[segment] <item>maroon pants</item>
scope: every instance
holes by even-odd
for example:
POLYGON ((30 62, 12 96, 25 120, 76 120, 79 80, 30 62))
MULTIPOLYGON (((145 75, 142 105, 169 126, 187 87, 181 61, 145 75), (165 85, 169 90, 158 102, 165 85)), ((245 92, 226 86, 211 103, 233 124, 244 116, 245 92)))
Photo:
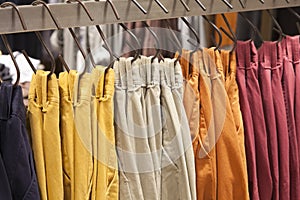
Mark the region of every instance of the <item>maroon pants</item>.
POLYGON ((280 48, 280 44, 272 43, 272 48, 270 44, 270 52, 272 52, 273 58, 277 57, 277 60, 273 59, 271 60, 276 61, 276 63, 272 64, 271 68, 272 72, 272 76, 271 80, 272 88, 273 100, 276 122, 278 145, 279 183, 279 199, 281 200, 290 199, 290 181, 289 158, 289 140, 288 136, 287 115, 285 105, 284 97, 282 88, 283 70, 283 65, 282 60, 283 58, 282 51, 280 48))
POLYGON ((287 119, 289 142, 289 159, 290 167, 289 165, 290 173, 290 200, 300 200, 300 187, 299 164, 299 155, 296 129, 295 118, 295 110, 298 110, 299 108, 298 103, 296 105, 295 101, 297 102, 299 101, 299 97, 296 101, 295 96, 296 92, 295 91, 296 87, 298 90, 299 86, 296 86, 296 78, 293 63, 293 57, 295 56, 295 52, 299 52, 299 48, 295 49, 296 48, 292 46, 295 41, 293 41, 293 37, 287 37, 282 40, 283 58, 283 72, 282 85, 284 97, 285 105, 287 115, 287 119), (295 106, 298 106, 298 108, 296 109, 295 106))
POLYGON ((277 63, 282 66, 282 61, 277 55, 278 50, 277 49, 281 50, 281 46, 276 42, 267 42, 267 41, 262 44, 258 51, 259 61, 259 71, 258 76, 260 87, 261 92, 261 96, 265 121, 268 145, 268 152, 273 185, 272 200, 279 200, 279 180, 278 157, 278 145, 276 123, 275 110, 273 101, 272 80, 272 75, 271 70, 277 67, 277 63))
POLYGON ((273 185, 272 180, 268 152, 268 145, 263 108, 262 104, 260 87, 258 81, 258 58, 256 49, 252 41, 238 41, 236 49, 237 53, 237 79, 239 86, 240 96, 241 100, 247 96, 247 102, 240 102, 247 105, 245 106, 241 106, 243 118, 251 113, 251 117, 245 118, 243 119, 245 127, 253 127, 253 131, 245 128, 245 134, 246 148, 247 162, 249 173, 250 194, 252 199, 259 199, 264 200, 272 198, 273 185), (258 196, 257 194, 256 183, 258 187, 258 196), (253 153, 255 151, 255 158, 253 154, 253 153))

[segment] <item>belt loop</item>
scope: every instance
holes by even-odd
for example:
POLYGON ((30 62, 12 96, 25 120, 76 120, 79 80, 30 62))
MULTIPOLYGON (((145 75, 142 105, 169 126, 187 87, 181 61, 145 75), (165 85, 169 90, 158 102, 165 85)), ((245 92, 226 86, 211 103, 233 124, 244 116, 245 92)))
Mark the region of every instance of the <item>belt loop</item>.
POLYGON ((47 106, 47 95, 48 83, 47 85, 48 80, 48 76, 47 76, 49 72, 46 72, 42 70, 37 70, 36 75, 36 83, 37 103, 41 108, 42 106, 42 111, 44 112, 48 111, 46 110, 47 106))
POLYGON ((126 59, 125 63, 125 67, 127 78, 127 86, 128 90, 130 90, 134 88, 133 77, 132 72, 133 74, 133 65, 135 65, 137 61, 137 60, 132 63, 132 58, 127 58, 129 59, 126 59))

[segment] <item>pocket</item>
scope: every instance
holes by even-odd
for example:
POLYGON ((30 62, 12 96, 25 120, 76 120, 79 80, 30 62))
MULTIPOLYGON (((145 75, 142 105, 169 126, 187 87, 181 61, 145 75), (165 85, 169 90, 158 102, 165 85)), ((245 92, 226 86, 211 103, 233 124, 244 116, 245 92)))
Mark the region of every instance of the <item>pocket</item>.
POLYGON ((64 199, 66 200, 70 200, 71 198, 71 181, 69 176, 64 172, 63 175, 64 193, 64 199))
POLYGON ((167 200, 172 200, 181 199, 181 191, 179 187, 179 176, 180 170, 178 166, 170 157, 163 147, 162 146, 162 150, 163 148, 162 161, 163 159, 161 172, 162 180, 161 191, 162 199, 167 200))
POLYGON ((119 199, 117 198, 118 196, 119 182, 118 171, 115 169, 114 169, 107 167, 107 173, 106 171, 107 181, 107 185, 106 196, 110 197, 110 199, 119 199))
POLYGON ((124 172, 120 171, 119 175, 120 179, 120 183, 119 186, 120 184, 119 193, 119 200, 133 200, 132 196, 131 191, 129 180, 126 176, 124 172))
POLYGON ((31 175, 32 173, 31 181, 28 188, 27 189, 24 196, 22 200, 40 200, 39 186, 38 185, 35 170, 33 162, 32 153, 29 157, 29 161, 31 168, 31 175))

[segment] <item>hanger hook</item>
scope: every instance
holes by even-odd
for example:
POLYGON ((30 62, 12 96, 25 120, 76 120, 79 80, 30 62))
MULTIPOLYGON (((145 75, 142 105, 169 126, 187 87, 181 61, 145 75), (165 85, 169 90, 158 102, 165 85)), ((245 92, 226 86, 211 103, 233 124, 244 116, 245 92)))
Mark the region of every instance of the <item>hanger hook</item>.
POLYGON ((239 2, 243 9, 245 8, 245 4, 244 0, 239 0, 239 2))
POLYGON ((270 10, 268 9, 266 10, 269 15, 271 18, 273 22, 277 28, 279 32, 279 39, 278 37, 277 42, 280 42, 281 41, 283 37, 283 33, 282 29, 280 25, 273 15, 272 14, 270 10))
POLYGON ((165 6, 158 0, 154 0, 163 11, 167 14, 169 12, 165 6))
POLYGON ((190 9, 184 0, 180 0, 180 1, 185 8, 188 13, 190 10, 190 9))
POLYGON ((140 3, 135 0, 131 0, 131 2, 132 2, 136 5, 139 10, 140 10, 145 14, 147 14, 147 12, 140 4, 140 3))
POLYGON ((232 27, 231 27, 229 22, 226 17, 224 13, 221 14, 221 15, 224 21, 232 36, 236 41, 236 37, 233 30, 232 31, 232 27))
POLYGON ((202 17, 215 29, 219 37, 219 42, 218 43, 214 49, 214 50, 218 50, 220 47, 222 43, 222 35, 219 28, 213 23, 209 20, 208 19, 207 17, 203 15, 202 17))
POLYGON ((199 0, 195 0, 197 4, 201 7, 203 11, 206 11, 207 10, 203 3, 199 0))
POLYGON ((114 55, 114 54, 108 43, 104 34, 100 26, 98 25, 96 25, 96 28, 101 37, 103 41, 105 46, 106 46, 106 48, 108 51, 110 55, 110 60, 112 63, 114 55))
POLYGON ((261 42, 264 42, 264 40, 260 32, 257 28, 244 14, 245 13, 239 13, 243 18, 250 26, 252 29, 251 38, 253 41, 256 33, 258 37, 261 42))
POLYGON ((48 5, 48 4, 41 0, 37 0, 33 2, 32 3, 33 6, 41 5, 45 8, 46 8, 53 21, 54 22, 56 27, 58 28, 56 29, 60 29, 59 23, 58 22, 55 18, 49 6, 48 5))
POLYGON ((56 68, 55 59, 52 53, 51 52, 51 51, 47 46, 40 32, 36 31, 35 33, 42 45, 45 49, 47 53, 50 57, 51 63, 51 67, 50 74, 48 74, 48 78, 49 77, 54 73, 56 68))
POLYGON ((288 8, 288 11, 291 13, 300 21, 300 16, 294 9, 290 8, 288 8))
MULTIPOLYGON (((120 20, 120 17, 118 12, 115 6, 111 0, 106 0, 107 3, 110 4, 111 7, 114 13, 117 20, 120 20)), ((97 2, 99 2, 99 0, 94 0, 97 2)))
POLYGON ((126 25, 122 23, 119 23, 119 24, 126 32, 130 34, 130 35, 135 41, 138 48, 134 51, 136 52, 134 57, 132 61, 133 62, 138 59, 141 53, 142 46, 141 45, 141 44, 138 39, 128 28, 129 27, 124 26, 126 25))
POLYGON ((233 6, 226 0, 222 0, 223 2, 224 3, 225 3, 228 8, 233 9, 233 6))
POLYGON ((91 15, 86 6, 82 1, 78 0, 67 0, 66 3, 69 3, 76 2, 83 8, 90 19, 92 21, 94 21, 94 19, 91 15))
POLYGON ((23 17, 22 14, 21 15, 19 8, 16 6, 17 5, 11 2, 5 2, 1 4, 0 7, 3 8, 9 7, 11 6, 17 13, 21 22, 22 26, 24 30, 27 30, 27 27, 23 17))
POLYGON ((155 58, 157 58, 161 51, 160 49, 160 45, 159 42, 160 42, 157 35, 150 27, 145 21, 142 21, 143 24, 148 30, 151 34, 155 40, 156 44, 156 52, 154 56, 155 57, 152 57, 151 61, 153 62, 155 58))
POLYGON ((6 35, 1 35, 1 37, 5 46, 8 51, 13 62, 16 69, 17 74, 17 78, 15 84, 14 82, 14 86, 17 86, 19 84, 20 76, 20 70, 16 60, 14 56, 11 48, 8 42, 6 35))
POLYGON ((230 34, 223 28, 221 26, 220 29, 221 31, 234 42, 234 44, 232 48, 232 52, 236 47, 237 43, 237 38, 233 31, 231 26, 226 17, 225 14, 222 13, 221 15, 226 25, 229 30, 230 34))
POLYGON ((195 30, 190 24, 184 17, 181 17, 181 18, 183 21, 188 27, 195 37, 197 42, 197 45, 196 45, 194 50, 191 52, 193 53, 197 51, 200 47, 200 39, 196 31, 195 30))

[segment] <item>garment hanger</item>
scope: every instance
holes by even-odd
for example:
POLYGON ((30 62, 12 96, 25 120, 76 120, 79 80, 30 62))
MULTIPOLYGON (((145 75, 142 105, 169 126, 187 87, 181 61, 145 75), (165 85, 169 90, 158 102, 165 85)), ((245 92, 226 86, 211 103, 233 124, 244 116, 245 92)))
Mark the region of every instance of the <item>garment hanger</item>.
MULTIPOLYGON (((78 39, 73 29, 69 27, 68 29, 76 44, 84 59, 85 61, 87 58, 87 56, 78 39)), ((94 21, 94 19, 91 15, 84 3, 79 0, 67 0, 66 2, 68 3, 77 2, 79 6, 81 6, 84 10, 91 21, 94 21)), ((87 68, 87 64, 86 66, 85 64, 84 69, 79 75, 79 77, 80 79, 85 72, 86 74, 87 68)), ((92 66, 95 67, 95 63, 92 63, 92 66)))
POLYGON ((197 4, 201 7, 203 11, 206 11, 207 10, 203 3, 199 0, 195 0, 197 4))
POLYGON ((40 32, 36 31, 34 32, 40 42, 46 51, 50 58, 51 64, 51 69, 49 74, 48 75, 49 79, 54 72, 55 72, 56 66, 55 59, 52 53, 51 54, 51 50, 47 47, 46 43, 43 38, 40 32))
POLYGON ((154 0, 158 5, 166 14, 169 13, 168 9, 158 0, 154 0))
MULTIPOLYGON (((110 55, 111 65, 113 61, 113 53, 111 49, 101 28, 99 25, 96 25, 96 28, 102 39, 110 55)), ((84 3, 79 0, 71 0, 81 4, 79 5, 83 8, 90 19, 92 21, 94 20, 88 10, 84 3)), ((119 14, 111 0, 107 0, 107 3, 109 3, 114 13, 117 20, 121 19, 120 18, 119 14)), ((91 51, 92 50, 88 49, 88 52, 90 56, 91 60, 93 66, 95 66, 95 62, 91 53, 91 51)), ((99 2, 99 0, 95 0, 98 2, 99 2)), ((108 66, 111 67, 112 67, 112 65, 108 66)))
MULTIPOLYGON (((54 15, 48 5, 48 4, 43 1, 39 0, 37 0, 33 2, 32 3, 33 6, 42 5, 48 12, 55 25, 58 31, 60 28, 60 26, 58 22, 54 16, 54 15)), ((26 51, 24 50, 22 50, 22 52, 30 66, 34 72, 35 74, 36 72, 36 70, 31 61, 26 51)), ((64 67, 69 73, 70 69, 68 65, 66 63, 64 59, 60 53, 58 57, 64 67)), ((51 61, 55 63, 55 60, 53 56, 52 56, 54 60, 51 61)), ((51 76, 55 69, 54 69, 52 73, 49 74, 49 76, 51 76)), ((51 52, 50 49, 49 52, 51 52)))
POLYGON ((19 18, 22 26, 23 28, 23 30, 27 30, 27 26, 26 25, 23 17, 20 12, 18 7, 16 6, 17 5, 11 2, 5 2, 1 4, 0 7, 2 8, 11 7, 16 11, 19 18))
POLYGON ((180 0, 180 1, 188 13, 190 10, 190 9, 184 0, 180 0))
POLYGON ((172 28, 168 19, 166 19, 162 21, 166 24, 166 25, 170 32, 173 39, 170 39, 171 42, 175 45, 178 50, 178 56, 175 61, 175 63, 178 62, 181 56, 182 52, 182 46, 179 39, 178 38, 176 34, 172 28))
POLYGON ((264 40, 260 32, 256 26, 246 17, 244 13, 240 12, 238 13, 248 24, 249 26, 250 24, 251 31, 251 35, 250 37, 253 42, 255 38, 255 35, 257 35, 261 43, 265 42, 264 41, 264 40))
MULTIPOLYGON (((229 39, 233 41, 233 46, 229 53, 230 57, 234 52, 234 51, 236 48, 237 42, 237 38, 233 31, 231 26, 230 25, 230 24, 225 15, 226 14, 221 14, 222 17, 226 25, 229 30, 230 33, 229 33, 222 27, 220 27, 220 29, 229 39)), ((228 66, 227 73, 230 73, 231 69, 231 63, 229 60, 228 66)))
POLYGON ((87 8, 84 3, 79 0, 67 0, 66 3, 69 3, 76 2, 83 8, 90 19, 91 21, 95 21, 94 20, 87 8))
POLYGON ((228 8, 233 9, 233 6, 226 0, 222 0, 223 4, 224 2, 228 8))
MULTIPOLYGON (((115 15, 117 20, 121 20, 120 19, 119 13, 118 13, 116 8, 114 4, 113 4, 111 0, 106 0, 106 1, 111 7, 115 15)), ((99 2, 99 0, 94 0, 97 2, 99 2)))
MULTIPOLYGON (((43 46, 46 50, 49 55, 50 56, 52 65, 50 73, 48 76, 49 77, 54 73, 55 69, 55 60, 51 52, 47 46, 40 33, 39 32, 35 32, 35 33, 39 40, 42 44, 43 46)), ((19 10, 17 6, 14 4, 10 2, 6 2, 2 4, 1 3, 0 7, 6 8, 5 7, 11 6, 14 8, 17 13, 20 19, 23 29, 25 30, 27 29, 26 25, 24 21, 24 19, 19 10)), ((30 60, 26 52, 24 55, 27 61, 30 60)), ((38 3, 43 4, 40 0, 39 2, 35 2, 38 4, 38 3)), ((33 66, 31 62, 30 65, 31 68, 33 66)), ((50 16, 54 19, 53 15, 50 16)), ((21 52, 24 53, 24 51, 21 52)))
POLYGON ((280 25, 273 15, 272 14, 270 10, 268 9, 266 10, 269 15, 271 18, 276 28, 277 30, 278 28, 279 33, 279 37, 276 41, 277 43, 281 42, 282 39, 284 34, 283 33, 282 29, 280 25))
MULTIPOLYGON (((98 25, 96 25, 96 28, 102 39, 104 43, 105 48, 106 47, 105 49, 109 52, 110 56, 110 65, 107 67, 112 68, 113 66, 113 60, 114 54, 108 43, 104 34, 100 26, 98 25)), ((119 60, 119 57, 117 57, 117 60, 119 60)))
POLYGON ((119 23, 119 24, 126 32, 130 34, 130 35, 134 40, 137 46, 138 47, 134 49, 136 53, 135 54, 134 58, 132 59, 132 63, 140 57, 142 48, 141 44, 138 39, 128 28, 124 23, 119 23))
POLYGON ((295 10, 291 8, 287 8, 289 12, 295 16, 298 21, 300 21, 300 16, 295 10))
POLYGON ((217 49, 218 51, 222 43, 222 35, 218 27, 205 16, 204 15, 202 16, 205 20, 206 21, 210 24, 217 33, 219 37, 219 41, 214 49, 216 51, 217 49))
POLYGON ((229 30, 230 34, 222 27, 220 27, 220 30, 230 39, 234 42, 234 44, 230 52, 231 53, 235 50, 237 43, 237 38, 233 31, 233 30, 228 20, 225 15, 225 14, 222 13, 221 15, 226 25, 229 30))
MULTIPOLYGON (((17 77, 16 82, 12 85, 15 87, 19 84, 20 76, 20 69, 14 56, 12 50, 10 46, 7 38, 6 35, 1 35, 1 38, 4 44, 4 45, 8 52, 13 62, 16 69, 17 77)), ((5 2, 0 5, 1 8, 11 7, 16 11, 21 23, 23 30, 27 30, 27 27, 23 17, 20 12, 19 9, 14 3, 10 2, 5 2)), ((1 85, 1 81, 0 83, 1 85)))
POLYGON ((295 16, 297 20, 296 25, 298 32, 299 34, 300 32, 300 23, 299 25, 300 21, 300 16, 294 9, 290 8, 288 8, 288 11, 295 16))
POLYGON ((193 51, 192 50, 191 54, 195 53, 199 48, 200 50, 200 39, 196 31, 195 30, 187 20, 183 17, 181 17, 181 19, 187 26, 191 32, 192 32, 196 39, 197 45, 195 45, 195 47, 193 51))
POLYGON ((145 14, 147 14, 147 11, 135 0, 131 0, 139 9, 140 10, 145 14))
POLYGON ((160 42, 157 35, 156 34, 145 21, 142 21, 142 23, 148 30, 155 40, 156 45, 155 50, 156 48, 156 52, 154 56, 153 58, 152 56, 151 62, 153 62, 160 54, 161 53, 160 44, 159 44, 160 42))
POLYGON ((20 78, 20 70, 16 60, 14 56, 11 48, 8 42, 6 35, 1 35, 1 37, 6 48, 9 53, 10 56, 13 62, 16 69, 17 74, 17 78, 15 83, 13 85, 14 87, 18 86, 20 78))

